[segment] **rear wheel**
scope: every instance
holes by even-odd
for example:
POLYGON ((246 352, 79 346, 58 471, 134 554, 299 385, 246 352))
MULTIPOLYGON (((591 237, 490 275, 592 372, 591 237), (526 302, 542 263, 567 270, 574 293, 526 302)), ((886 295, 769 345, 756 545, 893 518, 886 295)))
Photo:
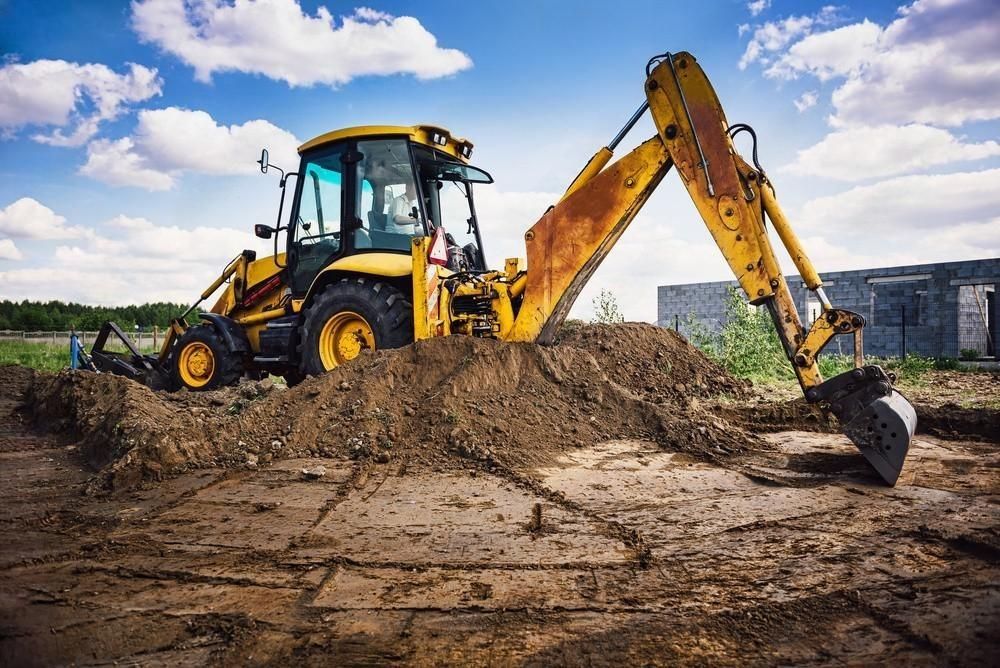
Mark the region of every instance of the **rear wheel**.
POLYGON ((299 346, 300 370, 306 375, 317 375, 355 358, 364 350, 373 350, 402 347, 413 341, 413 321, 412 306, 401 292, 387 283, 364 277, 344 278, 326 287, 307 309, 299 346))
POLYGON ((203 324, 188 328, 178 340, 173 357, 173 378, 176 385, 195 391, 204 391, 235 384, 243 374, 243 361, 240 355, 228 351, 222 339, 211 325, 203 324))

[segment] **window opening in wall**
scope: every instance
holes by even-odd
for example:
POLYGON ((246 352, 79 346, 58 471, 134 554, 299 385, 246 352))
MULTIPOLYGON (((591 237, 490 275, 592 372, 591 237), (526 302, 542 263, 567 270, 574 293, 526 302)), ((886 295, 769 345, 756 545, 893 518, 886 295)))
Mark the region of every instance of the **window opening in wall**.
POLYGON ((926 290, 919 290, 915 293, 917 298, 916 300, 917 304, 916 323, 917 326, 925 326, 927 323, 927 315, 928 299, 926 290))
POLYGON ((995 357, 995 324, 994 320, 995 284, 958 285, 958 347, 961 358, 995 357))

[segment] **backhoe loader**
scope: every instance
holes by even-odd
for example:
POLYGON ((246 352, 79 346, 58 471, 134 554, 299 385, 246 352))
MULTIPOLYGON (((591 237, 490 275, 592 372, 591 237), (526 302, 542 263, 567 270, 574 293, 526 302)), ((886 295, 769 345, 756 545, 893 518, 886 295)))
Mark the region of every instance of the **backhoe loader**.
POLYGON ((597 151, 554 205, 525 233, 526 259, 507 259, 501 269, 488 269, 473 197, 473 185, 493 183, 489 173, 469 164, 474 144, 438 126, 364 126, 329 132, 301 145, 299 170, 288 174, 270 163, 266 149, 259 160, 261 171, 278 170, 281 193, 276 226, 256 225, 256 236, 274 241, 274 255, 260 259, 248 249, 235 258, 189 310, 174 320, 158 356, 108 352, 103 344, 110 334, 128 341, 110 322, 88 357, 92 368, 126 374, 160 388, 205 390, 234 383, 243 375, 277 374, 292 384, 345 363, 363 351, 400 347, 416 340, 456 334, 550 344, 583 287, 667 173, 674 168, 751 304, 767 307, 807 401, 821 405, 839 418, 845 432, 888 484, 897 481, 917 422, 913 408, 893 387, 893 378, 877 365, 863 365, 861 333, 866 322, 861 315, 832 306, 823 285, 777 201, 771 181, 756 159, 756 134, 745 124, 729 125, 709 80, 691 53, 655 55, 646 66, 645 100, 612 141, 597 151), (823 311, 808 329, 803 326, 768 236, 767 219, 789 253, 803 281, 817 296, 823 311), (824 381, 816 362, 821 350, 837 335, 854 336, 856 369, 824 381), (611 164, 615 148, 648 110, 657 133, 611 164), (749 164, 735 149, 733 138, 744 131, 755 145, 749 164), (224 285, 224 290, 208 311, 197 308, 224 285), (282 217, 290 182, 293 190, 288 219, 282 217))

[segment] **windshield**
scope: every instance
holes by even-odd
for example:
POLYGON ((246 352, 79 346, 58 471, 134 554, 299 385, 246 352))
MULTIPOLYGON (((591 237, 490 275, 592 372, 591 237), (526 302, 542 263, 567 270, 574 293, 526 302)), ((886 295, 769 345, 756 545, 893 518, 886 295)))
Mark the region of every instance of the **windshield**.
POLYGON ((492 178, 483 170, 456 162, 437 159, 443 155, 421 147, 415 147, 421 183, 428 217, 433 227, 443 227, 448 239, 451 261, 448 267, 458 271, 486 271, 486 266, 472 193, 473 183, 492 183, 492 178))

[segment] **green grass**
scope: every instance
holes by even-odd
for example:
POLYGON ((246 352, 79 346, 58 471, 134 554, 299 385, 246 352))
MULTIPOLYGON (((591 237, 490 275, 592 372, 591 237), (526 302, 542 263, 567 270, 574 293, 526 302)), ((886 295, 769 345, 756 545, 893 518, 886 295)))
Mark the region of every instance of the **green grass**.
MULTIPOLYGON (((13 340, 0 340, 0 365, 18 365, 45 371, 56 371, 69 367, 69 344, 60 344, 28 342, 13 340)), ((145 347, 139 350, 144 353, 151 353, 154 349, 145 347)), ((123 351, 123 349, 109 346, 110 351, 123 351)))
POLYGON ((56 345, 49 343, 33 343, 20 341, 0 340, 0 365, 19 365, 45 371, 56 371, 69 366, 69 345, 56 345))

